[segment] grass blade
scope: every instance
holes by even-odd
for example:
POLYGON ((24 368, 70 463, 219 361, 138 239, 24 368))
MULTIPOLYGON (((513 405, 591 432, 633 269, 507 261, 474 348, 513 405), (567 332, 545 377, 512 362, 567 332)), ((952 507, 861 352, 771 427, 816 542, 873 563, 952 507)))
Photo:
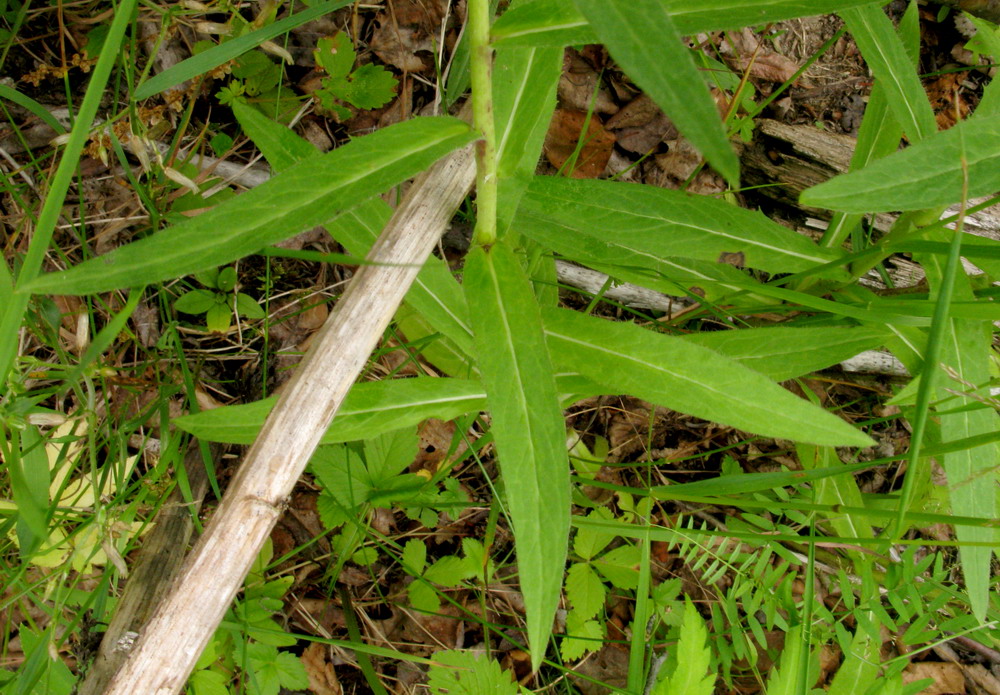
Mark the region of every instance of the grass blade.
POLYGON ((4 84, 0 84, 0 97, 11 101, 21 106, 29 111, 45 123, 58 134, 62 134, 66 132, 65 127, 51 114, 49 110, 33 99, 4 84))
POLYGON ((531 285, 513 253, 505 245, 496 244, 487 251, 477 246, 466 259, 464 282, 489 409, 514 533, 521 589, 526 606, 528 639, 534 670, 540 665, 552 630, 552 623, 559 601, 567 550, 570 515, 570 486, 565 426, 557 397, 553 370, 550 364, 538 308, 531 285))
POLYGON ((468 125, 449 116, 409 120, 376 132, 323 155, 294 165, 270 181, 197 217, 59 273, 49 273, 24 286, 18 291, 78 295, 155 282, 214 268, 257 251, 264 246, 326 222, 369 197, 412 176, 452 150, 466 145, 473 137, 468 125))
POLYGON ((615 323, 565 310, 544 311, 546 335, 554 358, 615 393, 622 391, 673 409, 763 435, 818 444, 864 446, 872 444, 868 437, 833 415, 808 404, 763 376, 705 347, 646 330, 631 324, 615 323))
MULTIPOLYGON (((118 57, 118 49, 135 10, 137 0, 124 0, 117 9, 101 52, 73 124, 70 135, 55 173, 50 182, 43 206, 35 225, 34 235, 18 275, 18 290, 37 276, 54 231, 67 192, 87 140, 113 66, 118 57)), ((17 350, 17 336, 29 297, 25 292, 15 291, 11 300, 4 308, 0 322, 0 384, 5 383, 17 350)))
POLYGON ((599 0, 573 0, 577 8, 588 20, 599 38, 622 68, 663 110, 713 167, 734 187, 739 187, 739 162, 728 140, 717 108, 700 73, 673 20, 659 0, 632 0, 628 3, 599 0), (670 64, 670 70, 663 70, 664 64, 670 64))
MULTIPOLYGON (((936 254, 917 258, 926 269, 928 278, 940 309, 935 318, 924 358, 925 362, 918 394, 918 415, 923 415, 924 399, 934 393, 935 379, 939 363, 950 367, 957 379, 969 384, 981 385, 990 382, 991 323, 953 318, 948 315, 953 295, 963 300, 972 296, 969 280, 959 269, 960 243, 964 235, 960 225, 957 230, 938 232, 938 238, 952 235, 952 254, 946 258, 936 254)), ((996 443, 986 442, 946 454, 942 463, 947 477, 952 511, 973 516, 997 518, 996 475, 995 469, 999 452, 996 443)), ((981 622, 985 618, 990 590, 992 549, 975 544, 986 542, 996 545, 998 533, 992 528, 958 527, 955 532, 960 542, 959 554, 972 612, 981 622)), ((1000 430, 996 410, 976 407, 978 402, 971 396, 960 396, 958 406, 950 401, 948 412, 938 413, 942 441, 946 442, 987 436, 1000 430)), ((957 382, 943 383, 937 378, 938 398, 951 396, 945 389, 967 391, 968 387, 957 382)), ((911 486, 904 485, 904 502, 911 486)), ((914 439, 918 434, 917 422, 913 424, 914 439)))

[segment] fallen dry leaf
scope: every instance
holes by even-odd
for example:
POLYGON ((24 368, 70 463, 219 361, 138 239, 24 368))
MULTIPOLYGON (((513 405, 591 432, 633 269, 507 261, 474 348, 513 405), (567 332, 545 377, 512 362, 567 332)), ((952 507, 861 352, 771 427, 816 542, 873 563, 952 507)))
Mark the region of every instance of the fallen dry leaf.
POLYGON ((437 41, 441 23, 445 15, 445 0, 392 0, 385 11, 377 16, 378 25, 373 34, 370 44, 372 51, 384 62, 392 65, 405 72, 429 72, 433 67, 432 57, 437 48, 437 41), (425 53, 426 59, 416 54, 425 53))
POLYGON ((606 130, 600 120, 594 114, 588 119, 587 112, 567 109, 557 109, 554 114, 544 144, 544 151, 549 162, 558 169, 563 169, 577 150, 578 142, 583 141, 570 175, 575 178, 596 178, 603 172, 610 158, 615 139, 614 135, 606 130), (588 128, 583 135, 584 127, 588 128))
POLYGON ((300 658, 309 679, 309 690, 316 695, 341 695, 343 691, 338 679, 333 665, 327 658, 328 646, 317 643, 312 643, 305 649, 300 658))
POLYGON ((647 153, 665 140, 678 138, 678 131, 671 121, 648 95, 641 94, 609 118, 605 125, 607 129, 614 132, 618 146, 628 151, 641 154, 647 153))
POLYGON ((775 83, 783 83, 790 80, 799 69, 799 65, 782 55, 776 53, 758 54, 751 65, 748 58, 740 58, 739 63, 741 69, 746 70, 748 63, 751 77, 775 83))
POLYGON ((592 103, 594 112, 604 115, 613 114, 619 110, 607 89, 598 86, 600 76, 597 70, 573 49, 565 49, 563 69, 558 86, 559 104, 565 108, 587 111, 592 103))
POLYGON ((907 666, 903 673, 903 685, 928 678, 933 679, 933 683, 920 691, 919 695, 948 695, 957 694, 962 695, 966 694, 965 680, 963 676, 961 667, 957 664, 948 662, 914 662, 907 666))

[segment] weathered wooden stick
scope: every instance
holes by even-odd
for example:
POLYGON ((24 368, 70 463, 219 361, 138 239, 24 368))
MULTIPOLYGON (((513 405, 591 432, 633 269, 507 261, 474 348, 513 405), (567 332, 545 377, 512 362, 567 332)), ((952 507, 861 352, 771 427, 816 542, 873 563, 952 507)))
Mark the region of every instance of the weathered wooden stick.
MULTIPOLYGON (((103 692, 109 680, 121 666, 127 655, 127 647, 146 623, 157 601, 164 597, 174 577, 182 565, 194 528, 194 518, 198 513, 208 488, 208 479, 200 447, 196 441, 191 440, 184 462, 192 498, 190 504, 186 503, 179 485, 157 513, 152 531, 146 536, 134 569, 130 574, 124 591, 103 637, 97 656, 87 672, 86 678, 77 691, 77 695, 97 695, 103 692)), ((211 445, 213 459, 223 452, 224 445, 211 445)))
POLYGON ((417 274, 475 179, 471 146, 447 156, 417 179, 367 257, 374 265, 361 266, 276 404, 209 524, 165 597, 136 641, 131 654, 105 691, 107 695, 166 695, 180 692, 197 660, 232 601, 252 563, 282 511, 297 480, 417 274))

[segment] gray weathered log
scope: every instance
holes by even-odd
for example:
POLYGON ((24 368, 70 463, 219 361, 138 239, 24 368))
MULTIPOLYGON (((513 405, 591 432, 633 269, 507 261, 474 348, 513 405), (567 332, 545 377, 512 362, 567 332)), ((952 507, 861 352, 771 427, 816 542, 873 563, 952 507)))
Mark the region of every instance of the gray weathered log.
POLYGON ((208 527, 145 628, 137 638, 129 657, 107 687, 106 695, 165 695, 181 692, 194 665, 234 597, 259 550, 285 506, 294 485, 427 257, 456 209, 472 186, 475 166, 471 146, 442 159, 417 179, 367 257, 373 263, 360 268, 277 402, 208 527))
MULTIPOLYGON (((78 695, 97 695, 103 691, 108 682, 124 661, 128 652, 127 647, 148 620, 151 610, 164 595, 185 557, 194 527, 194 519, 198 514, 208 487, 208 479, 199 445, 193 439, 183 460, 192 501, 186 502, 179 486, 174 489, 167 501, 157 513, 153 528, 145 538, 138 558, 126 584, 125 590, 116 607, 114 615, 102 639, 97 656, 87 673, 84 681, 77 691, 78 695)), ((211 455, 216 458, 223 450, 223 445, 211 445, 211 455)))

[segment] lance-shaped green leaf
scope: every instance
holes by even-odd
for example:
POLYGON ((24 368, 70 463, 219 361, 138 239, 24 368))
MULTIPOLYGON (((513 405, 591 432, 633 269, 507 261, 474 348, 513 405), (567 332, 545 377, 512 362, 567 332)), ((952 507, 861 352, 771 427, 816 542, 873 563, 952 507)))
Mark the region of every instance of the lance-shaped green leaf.
POLYGON ((201 271, 230 262, 297 233, 326 222, 377 193, 413 176, 447 153, 470 142, 474 137, 468 125, 452 117, 418 118, 380 130, 323 155, 297 163, 260 186, 222 204, 201 215, 62 272, 45 274, 22 288, 33 293, 72 294, 77 295, 151 283, 201 271))
MULTIPOLYGON (((852 7, 872 4, 875 0, 703 0, 696 2, 689 0, 661 0, 659 4, 668 12, 682 36, 708 31, 731 29, 800 17, 836 12, 852 7)), ((598 41, 597 34, 573 4, 564 0, 534 0, 505 13, 493 26, 492 35, 497 46, 562 46, 594 43, 598 41)))
POLYGON ((556 226, 542 225, 520 226, 516 229, 530 239, 568 259, 573 260, 605 273, 614 278, 659 291, 669 295, 682 297, 691 294, 714 301, 725 295, 752 289, 758 283, 733 266, 685 258, 657 257, 620 245, 615 235, 600 239, 582 234, 568 233, 566 229, 556 226))
MULTIPOLYGON (((528 236, 539 239, 561 235, 568 244, 584 235, 653 259, 688 258, 711 262, 722 261, 779 273, 804 271, 839 258, 842 254, 838 250, 820 248, 808 239, 768 219, 761 213, 740 208, 713 198, 688 195, 682 192, 627 183, 536 176, 523 198, 517 214, 517 229, 528 236)), ((844 271, 832 270, 837 276, 844 271)))
POLYGON ((231 107, 234 115, 245 133, 262 153, 275 173, 280 172, 303 160, 322 155, 316 147, 287 127, 263 115, 260 111, 239 99, 232 102, 231 107))
POLYGON ((556 103, 556 90, 561 72, 563 51, 560 47, 516 47, 497 50, 493 70, 494 115, 496 127, 497 174, 500 178, 498 193, 501 202, 498 212, 498 229, 502 234, 509 228, 521 197, 538 164, 542 146, 556 103))
MULTIPOLYGON (((485 405, 485 393, 478 381, 444 378, 418 378, 365 382, 354 385, 322 440, 323 444, 366 439, 394 430, 413 425, 431 417, 449 420, 466 413, 482 410, 485 405)), ((172 422, 181 429, 207 441, 250 445, 255 439, 265 419, 278 399, 274 397, 247 404, 221 407, 175 418, 172 422)))
POLYGON ((911 142, 917 142, 937 132, 935 117, 913 64, 891 22, 878 5, 867 5, 840 12, 873 74, 881 82, 889 97, 889 106, 911 142))
POLYGON ((618 64, 661 108, 715 169, 734 187, 739 186, 739 162, 728 140, 717 108, 702 77, 697 70, 689 49, 682 42, 680 33, 670 15, 659 0, 631 0, 627 2, 609 2, 605 0, 573 0, 618 64))
POLYGON ((563 52, 558 48, 531 48, 502 49, 497 51, 493 69, 494 116, 496 124, 497 171, 500 177, 529 176, 534 173, 540 157, 542 145, 556 105, 556 89, 561 71, 563 52))
POLYGON ((885 328, 869 326, 850 327, 842 326, 807 327, 772 327, 700 333, 682 336, 681 340, 709 348, 777 381, 782 381, 834 365, 861 352, 881 346, 888 339, 889 331, 885 328))
POLYGON ((495 244, 488 252, 477 246, 467 257, 463 282, 472 319, 482 381, 485 386, 498 457, 515 538, 520 585, 526 606, 528 641, 531 649, 533 668, 537 668, 544 655, 558 603, 567 554, 570 513, 570 485, 565 429, 537 304, 529 280, 512 252, 503 244, 495 244))
MULTIPOLYGON (((1000 450, 995 442, 948 453, 944 458, 943 466, 947 477, 952 510, 963 515, 996 518, 998 513, 996 490, 996 471, 1000 450)), ((942 348, 942 362, 957 372, 959 378, 975 384, 987 383, 989 378, 989 361, 991 338, 987 323, 952 318, 952 328, 942 348)), ((956 531, 960 543, 959 554, 966 586, 973 614, 984 621, 993 584, 991 565, 993 552, 992 548, 963 543, 969 542, 990 543, 995 549, 999 535, 996 528, 958 527, 956 531)), ((941 435, 944 442, 986 435, 996 432, 1000 426, 996 411, 982 407, 971 397, 961 397, 959 403, 968 407, 957 412, 939 415, 941 435)), ((969 390, 960 384, 939 382, 943 388, 962 391, 969 390)), ((942 398, 951 394, 941 393, 942 398)))
POLYGON ((632 324, 612 322, 564 310, 548 310, 543 313, 550 350, 558 365, 570 365, 585 377, 604 386, 612 393, 623 391, 676 410, 766 436, 827 445, 869 446, 872 440, 835 416, 795 396, 760 374, 705 347, 643 329, 632 324))
POLYGON ((1000 188, 1000 122, 996 119, 969 119, 903 150, 870 164, 862 170, 839 176, 804 191, 800 197, 801 204, 848 212, 875 212, 920 210, 956 203, 962 199, 963 176, 963 156, 968 164, 968 197, 991 195, 1000 188))

